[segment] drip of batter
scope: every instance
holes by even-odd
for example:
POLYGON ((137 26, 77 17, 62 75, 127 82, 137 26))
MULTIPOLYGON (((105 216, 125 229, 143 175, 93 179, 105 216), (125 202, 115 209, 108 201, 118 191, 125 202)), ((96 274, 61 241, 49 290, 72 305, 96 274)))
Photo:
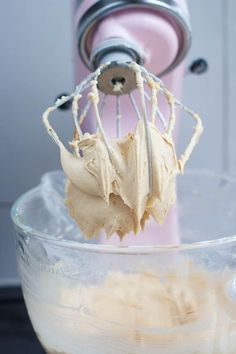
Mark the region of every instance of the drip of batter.
POLYGON ((122 240, 123 236, 132 231, 136 234, 139 229, 144 229, 145 222, 151 215, 160 224, 162 224, 170 207, 175 202, 175 179, 177 174, 183 172, 184 166, 200 136, 202 131, 202 125, 199 116, 185 107, 181 106, 196 120, 195 131, 183 155, 177 160, 172 134, 175 122, 175 106, 179 103, 165 87, 148 75, 146 79, 148 85, 152 92, 151 101, 152 107, 150 120, 147 119, 145 111, 143 78, 140 67, 136 64, 131 65, 136 74, 137 87, 140 93, 142 108, 142 118, 138 122, 134 131, 120 139, 107 139, 103 130, 98 110, 99 97, 97 87, 97 80, 100 70, 91 82, 92 89, 88 96, 88 102, 93 105, 98 127, 96 134, 82 133, 80 125, 84 117, 82 113, 78 125, 78 100, 82 97, 79 93, 74 94, 72 108, 76 129, 71 145, 73 152, 69 152, 62 143, 48 121, 49 114, 56 109, 57 105, 51 107, 44 113, 43 120, 47 130, 59 147, 62 167, 67 177, 66 192, 66 205, 70 215, 78 224, 85 238, 89 239, 98 234, 104 229, 108 238, 116 232, 122 240), (156 94, 162 91, 170 107, 170 115, 168 125, 163 133, 154 125, 155 108, 157 104, 156 94))

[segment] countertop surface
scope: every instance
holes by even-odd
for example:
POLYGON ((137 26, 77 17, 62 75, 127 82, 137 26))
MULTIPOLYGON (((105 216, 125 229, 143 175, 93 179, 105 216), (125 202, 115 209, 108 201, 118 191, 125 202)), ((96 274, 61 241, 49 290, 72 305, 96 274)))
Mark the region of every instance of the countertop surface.
POLYGON ((0 288, 0 354, 45 354, 34 332, 30 322, 21 292, 20 287, 12 286, 0 288))

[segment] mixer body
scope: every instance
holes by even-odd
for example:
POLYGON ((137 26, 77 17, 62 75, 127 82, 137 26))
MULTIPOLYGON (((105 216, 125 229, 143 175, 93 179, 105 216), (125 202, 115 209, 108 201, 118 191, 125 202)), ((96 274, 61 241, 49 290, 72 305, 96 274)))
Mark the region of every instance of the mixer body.
MULTIPOLYGON (((189 48, 191 40, 191 33, 186 2, 182 0, 154 0, 146 1, 142 0, 132 1, 121 0, 117 1, 97 0, 86 0, 82 2, 78 1, 74 4, 75 44, 75 75, 76 83, 81 82, 88 73, 94 70, 103 63, 112 62, 117 64, 128 61, 135 61, 161 78, 168 89, 173 93, 175 97, 180 98, 184 71, 183 60, 189 48)), ((170 211, 163 226, 159 228, 154 221, 149 221, 146 227, 145 244, 179 243, 176 205, 170 211)), ((114 101, 111 97, 105 107, 102 120, 108 137, 116 137, 114 120, 110 118, 114 115, 114 101)), ((134 129, 135 122, 132 118, 133 113, 126 94, 121 101, 121 108, 122 114, 126 119, 122 126, 122 135, 134 129)), ((84 126, 84 130, 93 132, 95 128, 95 120, 90 118, 84 126)), ((164 116, 168 116, 168 107, 163 100, 159 105, 164 116)), ((104 85, 109 92, 109 86, 114 79, 112 71, 104 85)), ((120 243, 119 238, 114 235, 109 242, 102 237, 103 242, 120 243)), ((123 242, 128 244, 132 243, 133 235, 128 235, 123 242)), ((143 237, 136 237, 134 242, 144 244, 143 237)), ((124 77, 119 76, 118 80, 126 78, 124 72, 124 77)), ((104 94, 108 93, 105 88, 104 94)))

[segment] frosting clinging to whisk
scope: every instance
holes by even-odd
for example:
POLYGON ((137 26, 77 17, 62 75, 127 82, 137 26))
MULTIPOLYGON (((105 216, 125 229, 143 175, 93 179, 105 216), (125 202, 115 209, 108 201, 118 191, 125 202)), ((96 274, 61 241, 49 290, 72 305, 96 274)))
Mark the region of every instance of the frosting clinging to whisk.
MULTIPOLYGON (((97 87, 97 81, 102 69, 100 68, 77 87, 75 93, 65 98, 46 110, 43 116, 43 121, 48 132, 60 149, 62 167, 67 177, 66 194, 66 205, 70 215, 78 224, 86 239, 98 234, 104 229, 108 237, 115 233, 122 237, 131 231, 137 232, 140 228, 145 228, 145 221, 151 216, 160 224, 162 224, 169 209, 175 200, 175 178, 178 173, 182 173, 185 165, 202 132, 202 125, 199 116, 187 108, 168 91, 160 80, 135 63, 130 63, 130 69, 135 71, 137 87, 140 98, 140 109, 136 126, 134 130, 124 137, 113 139, 107 138, 101 120, 99 108, 99 95, 97 87), (75 131, 73 140, 70 144, 73 151, 69 153, 48 121, 49 114, 67 99, 73 99, 72 112, 75 125, 75 131), (177 158, 172 135, 175 124, 177 106, 187 112, 196 122, 195 129, 189 143, 180 158, 177 158), (80 127, 88 112, 90 106, 92 107, 97 124, 97 131, 93 134, 83 133, 80 127), (170 108, 170 115, 167 122, 159 110, 157 97, 160 93, 164 96, 170 108), (84 90, 90 87, 88 95, 88 103, 79 116, 78 103, 84 90), (150 101, 151 109, 149 114, 146 105, 146 93, 144 87, 145 83, 151 91, 150 101), (162 132, 155 124, 156 116, 160 118, 163 128, 162 132)), ((138 108, 131 93, 130 98, 137 112, 138 108)), ((120 119, 120 112, 118 108, 117 119, 120 119)))

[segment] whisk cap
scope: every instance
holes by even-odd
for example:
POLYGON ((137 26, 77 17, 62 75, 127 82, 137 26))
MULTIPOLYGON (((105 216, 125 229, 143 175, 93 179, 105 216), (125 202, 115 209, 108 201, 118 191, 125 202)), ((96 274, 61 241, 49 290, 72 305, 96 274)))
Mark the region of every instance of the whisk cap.
POLYGON ((128 94, 136 89, 136 78, 134 70, 132 70, 130 66, 131 62, 112 61, 111 63, 106 66, 102 70, 100 75, 98 78, 98 86, 99 90, 109 95, 119 95, 128 94))

